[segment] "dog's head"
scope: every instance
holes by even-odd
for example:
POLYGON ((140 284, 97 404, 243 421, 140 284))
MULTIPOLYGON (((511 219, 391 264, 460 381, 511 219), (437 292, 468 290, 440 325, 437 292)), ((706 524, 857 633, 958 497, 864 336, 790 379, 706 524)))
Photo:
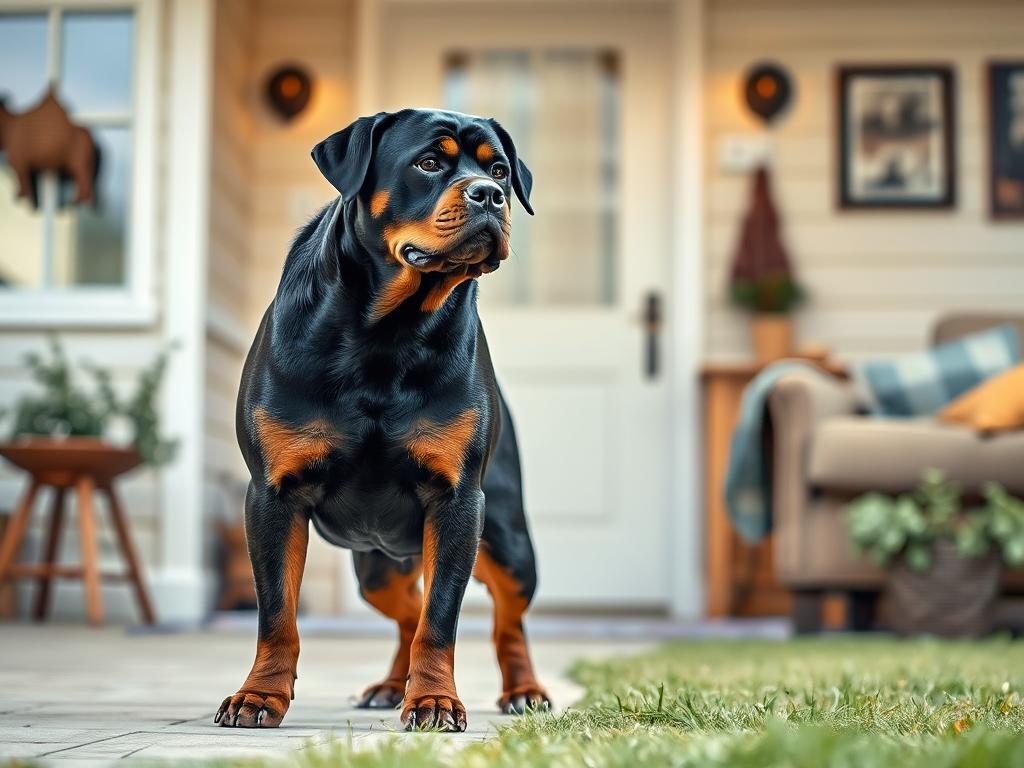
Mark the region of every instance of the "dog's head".
POLYGON ((533 178, 506 131, 494 120, 445 111, 407 110, 362 118, 318 144, 311 154, 323 174, 341 194, 346 204, 356 203, 356 227, 361 239, 380 245, 389 258, 422 272, 460 273, 472 277, 495 270, 508 255, 511 224, 511 197, 513 192, 527 211, 532 214, 529 198, 533 178))

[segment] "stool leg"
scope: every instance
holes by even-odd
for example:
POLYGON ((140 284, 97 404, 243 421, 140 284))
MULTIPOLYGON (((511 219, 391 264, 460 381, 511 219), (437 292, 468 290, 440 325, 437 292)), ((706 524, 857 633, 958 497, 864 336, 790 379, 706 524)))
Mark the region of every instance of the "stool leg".
MULTIPOLYGON (((65 490, 62 486, 54 489, 54 497, 49 524, 49 528, 43 564, 51 567, 56 564, 61 532, 63 525, 65 490)), ((37 582, 38 586, 34 615, 37 621, 44 620, 49 608, 51 585, 53 577, 51 572, 39 577, 37 582)))
POLYGON ((97 535, 93 495, 95 488, 94 478, 84 474, 76 482, 83 574, 87 615, 90 622, 95 625, 102 622, 103 614, 98 565, 97 535))
POLYGON ((13 563, 22 542, 40 484, 34 478, 23 497, 17 510, 11 518, 6 529, 3 539, 0 543, 0 584, 7 578, 7 571, 13 563))
POLYGON ((128 566, 129 573, 141 614, 145 623, 151 625, 155 623, 155 616, 142 575, 139 558, 130 531, 128 519, 121 506, 112 484, 104 484, 103 489, 108 499, 111 513, 122 552, 128 566))

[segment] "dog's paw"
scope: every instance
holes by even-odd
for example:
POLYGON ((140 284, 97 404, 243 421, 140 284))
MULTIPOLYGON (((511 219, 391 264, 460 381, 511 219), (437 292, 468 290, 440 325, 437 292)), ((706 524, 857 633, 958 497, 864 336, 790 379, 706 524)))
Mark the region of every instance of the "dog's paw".
POLYGON ((467 724, 466 710, 461 702, 456 698, 444 696, 423 696, 407 700, 403 709, 401 719, 407 730, 436 730, 448 732, 458 732, 465 731, 467 724))
POLYGON ((369 687, 363 692, 357 705, 358 708, 369 709, 395 709, 401 704, 404 698, 405 688, 404 684, 393 680, 386 680, 369 687))
POLYGON ((290 697, 282 693, 241 690, 233 695, 225 698, 214 717, 214 722, 222 727, 267 728, 277 727, 281 723, 290 703, 290 697))
POLYGON ((530 683, 503 692, 498 701, 498 707, 503 714, 516 715, 522 715, 528 712, 547 711, 551 710, 551 702, 547 693, 536 683, 530 683))

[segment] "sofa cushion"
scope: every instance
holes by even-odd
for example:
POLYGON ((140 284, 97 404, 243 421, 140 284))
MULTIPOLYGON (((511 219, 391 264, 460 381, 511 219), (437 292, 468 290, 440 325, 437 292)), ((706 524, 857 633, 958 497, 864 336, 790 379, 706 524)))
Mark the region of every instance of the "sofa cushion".
POLYGON ((961 396, 942 411, 939 416, 944 422, 958 423, 983 433, 991 433, 1024 429, 1024 363, 990 379, 961 396))
POLYGON ((852 366, 851 373, 859 392, 872 413, 895 417, 909 417, 931 415, 948 403, 992 376, 1007 370, 1020 362, 1020 342, 1014 325, 1006 324, 957 339, 928 350, 895 359, 866 361, 852 366))
POLYGON ((918 485, 925 470, 932 467, 940 468, 968 492, 978 491, 985 482, 998 481, 1015 495, 1024 495, 1024 432, 1011 432, 986 438, 965 427, 940 423, 934 419, 892 420, 857 417, 836 417, 822 421, 812 435, 809 456, 809 477, 812 484, 821 489, 859 493, 869 491, 896 493, 912 490, 918 485))

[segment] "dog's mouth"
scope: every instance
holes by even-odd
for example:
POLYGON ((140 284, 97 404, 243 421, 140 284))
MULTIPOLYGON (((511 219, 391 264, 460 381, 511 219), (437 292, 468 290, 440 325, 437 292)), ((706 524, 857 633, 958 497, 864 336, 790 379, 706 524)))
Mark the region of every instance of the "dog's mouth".
POLYGON ((499 236, 491 228, 486 226, 474 231, 470 231, 452 247, 442 252, 433 252, 419 248, 415 243, 408 243, 401 247, 400 252, 403 260, 412 267, 422 271, 437 271, 447 273, 463 271, 474 276, 495 271, 503 258, 503 249, 499 248, 499 236))

